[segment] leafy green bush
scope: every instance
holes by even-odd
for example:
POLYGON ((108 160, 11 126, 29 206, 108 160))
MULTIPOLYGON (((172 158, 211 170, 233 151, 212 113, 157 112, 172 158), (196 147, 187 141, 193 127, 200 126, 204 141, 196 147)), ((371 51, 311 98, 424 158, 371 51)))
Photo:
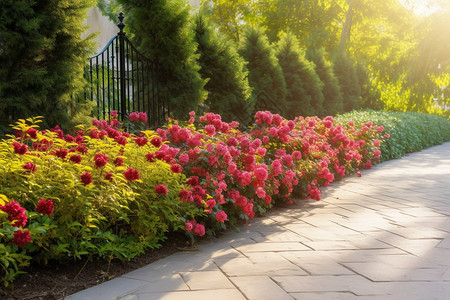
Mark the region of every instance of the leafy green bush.
POLYGON ((383 112, 368 110, 366 111, 353 111, 336 117, 337 121, 343 123, 350 121, 360 124, 369 121, 373 122, 374 124, 383 126, 386 133, 390 135, 390 138, 385 140, 380 149, 382 153, 379 160, 384 161, 401 157, 408 153, 415 152, 431 146, 441 144, 450 140, 450 121, 440 116, 414 112, 383 112))
POLYGON ((164 146, 169 152, 171 148, 164 144, 155 146, 149 141, 158 136, 152 131, 144 131, 138 136, 124 132, 116 127, 116 118, 110 125, 104 121, 95 121, 95 126, 78 126, 78 130, 73 135, 65 134, 59 129, 40 131, 36 129, 39 118, 18 121, 14 127, 16 135, 0 142, 0 239, 0 265, 5 285, 15 277, 31 258, 35 261, 46 263, 50 259, 60 261, 85 257, 126 260, 143 253, 145 249, 158 247, 160 242, 165 239, 167 232, 184 228, 185 221, 203 214, 203 210, 188 202, 180 202, 178 194, 186 187, 184 174, 173 172, 169 163, 163 160, 149 161, 148 157, 164 146))

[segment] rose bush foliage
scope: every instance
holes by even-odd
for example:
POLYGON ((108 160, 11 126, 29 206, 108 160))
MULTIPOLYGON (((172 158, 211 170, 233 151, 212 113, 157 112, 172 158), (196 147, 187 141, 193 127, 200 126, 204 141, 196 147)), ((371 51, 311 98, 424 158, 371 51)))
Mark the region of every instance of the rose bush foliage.
POLYGON ((290 203, 296 198, 307 197, 320 200, 320 188, 348 174, 358 173, 360 168, 371 168, 381 154, 379 147, 385 138, 382 127, 368 121, 356 126, 351 122, 340 124, 331 117, 323 119, 312 117, 288 120, 269 112, 257 112, 253 126, 241 131, 237 122, 224 123, 220 116, 211 113, 198 117, 192 112, 189 122, 170 121, 168 125, 155 131, 142 129, 147 116, 143 113, 132 113, 125 124, 129 134, 112 113, 111 122, 94 120, 92 126, 79 126, 68 135, 57 127, 51 130, 38 130, 39 117, 19 121, 13 127, 17 133, 0 142, 0 226, 0 263, 3 281, 7 285, 32 260, 45 263, 49 260, 79 259, 83 257, 113 259, 129 259, 149 248, 157 247, 169 232, 184 231, 194 240, 195 236, 212 235, 263 214, 276 203, 290 203))
POLYGON ((337 121, 343 123, 351 120, 358 124, 369 120, 383 127, 390 138, 385 141, 380 148, 381 152, 380 161, 385 161, 390 159, 399 158, 408 153, 419 151, 425 148, 441 144, 450 140, 450 120, 437 115, 414 112, 384 112, 368 110, 366 111, 356 111, 336 116, 337 121))

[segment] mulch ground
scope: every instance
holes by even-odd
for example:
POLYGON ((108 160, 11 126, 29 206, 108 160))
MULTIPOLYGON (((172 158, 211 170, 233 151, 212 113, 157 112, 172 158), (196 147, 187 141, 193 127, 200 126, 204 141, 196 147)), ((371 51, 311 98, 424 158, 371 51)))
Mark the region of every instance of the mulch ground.
POLYGON ((19 276, 15 281, 13 287, 5 288, 0 282, 0 299, 7 300, 48 300, 63 299, 64 297, 120 276, 138 268, 142 267, 179 251, 190 248, 184 236, 172 236, 163 244, 161 248, 149 251, 143 255, 135 258, 128 262, 112 261, 110 265, 105 261, 79 261, 63 264, 33 265, 26 269, 27 273, 19 276))

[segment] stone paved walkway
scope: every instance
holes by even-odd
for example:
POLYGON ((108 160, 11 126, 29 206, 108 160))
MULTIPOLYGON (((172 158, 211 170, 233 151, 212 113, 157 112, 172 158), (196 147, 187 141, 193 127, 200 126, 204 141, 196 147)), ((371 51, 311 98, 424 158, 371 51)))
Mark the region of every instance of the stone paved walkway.
POLYGON ((255 219, 239 233, 228 232, 219 240, 202 242, 197 252, 180 252, 113 280, 65 298, 70 300, 89 299, 115 299, 138 300, 156 299, 235 300, 244 299, 259 300, 306 299, 450 299, 450 142, 402 158, 381 164, 369 171, 363 171, 363 178, 351 177, 323 189, 323 199, 318 202, 309 202, 272 212, 267 217, 255 219))

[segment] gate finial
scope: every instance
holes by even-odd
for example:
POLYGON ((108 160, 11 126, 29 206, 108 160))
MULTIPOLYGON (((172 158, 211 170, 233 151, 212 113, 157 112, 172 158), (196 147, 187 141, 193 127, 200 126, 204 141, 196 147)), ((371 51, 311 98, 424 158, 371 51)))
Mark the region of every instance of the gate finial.
POLYGON ((123 31, 124 27, 127 26, 123 23, 124 15, 123 17, 123 12, 120 12, 118 18, 120 22, 116 25, 118 26, 120 30, 119 34, 124 34, 123 31))

